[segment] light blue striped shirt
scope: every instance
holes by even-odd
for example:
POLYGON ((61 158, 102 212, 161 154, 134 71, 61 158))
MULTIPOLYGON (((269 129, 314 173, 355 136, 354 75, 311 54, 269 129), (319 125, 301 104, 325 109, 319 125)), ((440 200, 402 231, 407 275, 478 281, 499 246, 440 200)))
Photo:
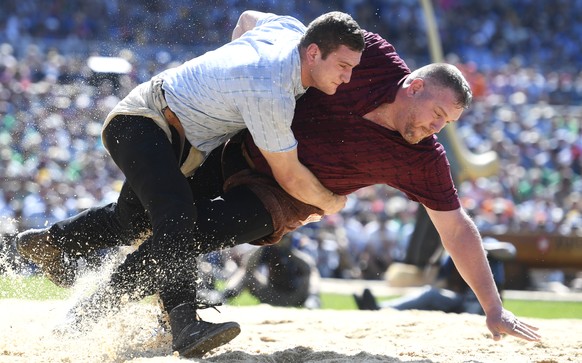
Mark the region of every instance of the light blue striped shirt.
POLYGON ((281 152, 291 150, 298 145, 290 128, 294 112, 296 99, 305 92, 301 82, 301 68, 298 44, 306 29, 302 23, 292 17, 272 15, 258 21, 256 27, 234 41, 187 62, 178 67, 163 72, 159 75, 163 80, 163 86, 168 107, 177 114, 185 130, 187 138, 193 146, 204 152, 208 152, 215 148, 242 129, 248 128, 258 146, 270 152, 281 152))

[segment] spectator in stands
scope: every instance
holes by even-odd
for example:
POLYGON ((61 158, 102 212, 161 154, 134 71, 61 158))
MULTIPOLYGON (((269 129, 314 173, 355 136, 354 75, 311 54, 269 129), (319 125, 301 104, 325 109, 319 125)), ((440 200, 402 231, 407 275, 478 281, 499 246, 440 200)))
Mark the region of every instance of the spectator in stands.
POLYGON ((293 246, 291 234, 287 234, 278 244, 255 249, 248 253, 239 268, 226 282, 226 288, 223 293, 223 299, 228 299, 240 295, 243 291, 247 290, 262 303, 278 306, 304 307, 312 309, 321 307, 319 286, 320 275, 313 259, 308 255, 293 246))

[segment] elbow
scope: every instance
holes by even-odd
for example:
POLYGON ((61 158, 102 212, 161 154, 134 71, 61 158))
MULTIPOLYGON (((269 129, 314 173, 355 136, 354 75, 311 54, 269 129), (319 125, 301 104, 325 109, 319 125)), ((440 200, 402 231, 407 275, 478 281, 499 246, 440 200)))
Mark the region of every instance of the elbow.
POLYGON ((240 15, 237 24, 245 24, 249 22, 253 17, 253 11, 251 10, 244 10, 240 15))
POLYGON ((256 25, 258 18, 257 12, 252 10, 246 10, 240 15, 234 30, 237 32, 239 36, 243 34, 247 31, 253 29, 256 25))
POLYGON ((232 33, 231 40, 232 41, 237 39, 245 33, 247 29, 245 24, 248 22, 249 15, 249 11, 247 10, 242 13, 241 13, 235 26, 232 33))

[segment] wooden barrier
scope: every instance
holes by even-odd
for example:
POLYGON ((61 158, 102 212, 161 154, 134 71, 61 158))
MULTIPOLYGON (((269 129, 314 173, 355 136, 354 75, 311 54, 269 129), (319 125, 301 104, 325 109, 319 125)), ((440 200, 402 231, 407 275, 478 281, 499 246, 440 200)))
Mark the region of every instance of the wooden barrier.
POLYGON ((582 236, 568 236, 544 234, 524 233, 515 233, 495 234, 483 233, 483 237, 487 236, 495 238, 500 241, 512 243, 516 248, 516 256, 515 261, 531 268, 582 268, 582 236))

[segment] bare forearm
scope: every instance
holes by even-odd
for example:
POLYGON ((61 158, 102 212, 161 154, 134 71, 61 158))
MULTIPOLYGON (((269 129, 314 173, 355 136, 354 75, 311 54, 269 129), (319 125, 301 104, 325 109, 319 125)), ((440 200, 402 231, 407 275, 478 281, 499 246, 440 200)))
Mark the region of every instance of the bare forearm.
POLYGON ((346 197, 335 194, 324 186, 320 182, 309 169, 301 164, 298 171, 289 177, 274 175, 277 181, 285 191, 295 198, 307 204, 313 205, 323 210, 327 214, 333 214, 339 212, 345 205, 346 197))
POLYGON ((485 312, 485 313, 498 312, 502 309, 502 304, 482 243, 480 235, 475 225, 464 212, 459 213, 453 212, 448 216, 452 219, 442 219, 436 216, 434 212, 428 211, 438 230, 445 248, 451 256, 457 269, 463 278, 476 295, 485 312))
POLYGON ((260 150, 267 161, 275 179, 282 188, 289 194, 296 199, 304 203, 315 206, 323 210, 325 214, 333 214, 339 212, 345 205, 347 198, 336 194, 325 187, 310 170, 299 161, 296 148, 285 152, 271 152, 261 149, 260 150))
POLYGON ((448 242, 443 239, 443 244, 451 256, 458 271, 476 295, 484 311, 487 315, 501 311, 502 307, 502 302, 495 284, 492 273, 485 254, 480 237, 472 232, 464 236, 459 236, 458 241, 463 241, 462 243, 454 242, 448 242))

